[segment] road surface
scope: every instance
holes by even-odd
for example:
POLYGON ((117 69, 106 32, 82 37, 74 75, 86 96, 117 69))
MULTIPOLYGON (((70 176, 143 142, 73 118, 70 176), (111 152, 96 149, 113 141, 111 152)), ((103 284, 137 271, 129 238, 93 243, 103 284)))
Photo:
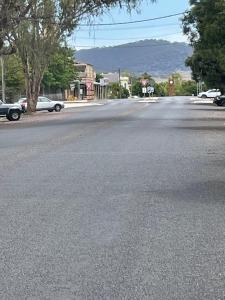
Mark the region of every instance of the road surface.
POLYGON ((194 105, 189 98, 160 98, 158 103, 140 103, 136 100, 113 101, 101 106, 67 110, 61 113, 44 114, 16 123, 0 122, 1 187, 0 202, 0 300, 49 299, 57 300, 84 299, 105 299, 200 300, 225 299, 225 113, 224 109, 208 105, 194 105))

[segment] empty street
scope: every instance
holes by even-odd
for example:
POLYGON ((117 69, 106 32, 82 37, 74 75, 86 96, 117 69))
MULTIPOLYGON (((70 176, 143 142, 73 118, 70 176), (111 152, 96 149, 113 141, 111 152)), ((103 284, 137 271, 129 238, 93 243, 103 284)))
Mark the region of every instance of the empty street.
POLYGON ((0 205, 0 300, 47 299, 51 300, 100 299, 200 300, 225 299, 225 187, 224 183, 225 169, 225 110, 210 104, 193 104, 190 97, 164 97, 155 103, 141 102, 137 99, 108 101, 103 105, 66 109, 59 113, 38 113, 33 118, 24 117, 18 122, 0 121, 1 184, 0 205))

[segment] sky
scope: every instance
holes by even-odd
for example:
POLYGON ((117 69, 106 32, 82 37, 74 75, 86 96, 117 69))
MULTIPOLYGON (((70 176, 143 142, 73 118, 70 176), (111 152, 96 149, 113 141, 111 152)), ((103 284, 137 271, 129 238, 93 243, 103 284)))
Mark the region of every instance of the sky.
MULTIPOLYGON (((74 48, 78 49, 83 49, 95 47, 111 46, 116 45, 133 42, 140 40, 154 38, 167 40, 172 42, 176 41, 180 42, 187 41, 186 37, 182 33, 180 16, 178 16, 160 20, 150 21, 141 23, 125 25, 103 26, 85 26, 79 27, 69 39, 69 45, 74 48)), ((144 0, 139 7, 139 11, 134 11, 130 14, 124 9, 114 8, 100 17, 94 18, 94 23, 109 23, 133 21, 152 18, 160 17, 183 12, 189 8, 189 0, 157 0, 157 2, 153 4, 146 0, 144 0)))

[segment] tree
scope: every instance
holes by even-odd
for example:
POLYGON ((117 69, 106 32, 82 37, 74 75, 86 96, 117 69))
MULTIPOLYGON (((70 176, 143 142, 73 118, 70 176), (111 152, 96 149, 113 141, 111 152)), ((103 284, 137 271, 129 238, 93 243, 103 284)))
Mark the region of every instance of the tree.
POLYGON ((162 97, 164 96, 168 96, 168 82, 159 82, 161 83, 156 83, 155 86, 155 95, 158 96, 162 97))
POLYGON ((201 1, 194 0, 190 0, 191 8, 185 15, 183 19, 183 32, 189 37, 190 43, 193 47, 194 51, 192 56, 187 59, 186 64, 191 67, 193 73, 193 77, 196 81, 203 80, 209 87, 220 88, 223 92, 225 89, 225 4, 224 0, 199 0, 201 1))
POLYGON ((0 5, 0 55, 6 55, 11 54, 16 52, 15 46, 12 37, 11 32, 16 29, 15 28, 19 26, 20 22, 25 18, 33 4, 33 0, 29 0, 25 1, 21 0, 1 0, 0 5))
POLYGON ((142 95, 142 86, 141 82, 136 79, 137 80, 134 80, 132 84, 131 91, 132 95, 141 97, 142 95))
POLYGON ((151 75, 145 72, 139 77, 132 77, 132 88, 131 86, 132 92, 131 90, 132 95, 136 95, 141 97, 143 96, 142 89, 143 87, 141 81, 144 79, 148 80, 147 86, 157 87, 156 86, 156 84, 154 80, 151 75))
MULTIPOLYGON (((6 98, 8 102, 15 102, 21 95, 25 93, 25 84, 23 72, 22 65, 20 58, 15 54, 10 55, 4 56, 4 74, 5 80, 6 94, 6 98)), ((2 76, 1 71, 1 67, 0 70, 0 77, 2 76)))
POLYGON ((5 75, 6 93, 8 98, 12 101, 17 100, 18 96, 25 93, 25 81, 21 61, 17 54, 13 54, 6 57, 5 58, 5 75))
POLYGON ((76 77, 76 73, 74 61, 73 57, 74 57, 75 52, 73 49, 66 47, 59 47, 57 51, 52 58, 50 63, 47 69, 44 74, 42 82, 42 84, 44 87, 56 89, 61 89, 62 91, 68 88, 70 84, 76 77))
POLYGON ((121 86, 120 85, 120 84, 116 82, 117 83, 112 83, 110 87, 111 91, 111 98, 113 99, 117 99, 122 98, 122 99, 130 97, 129 96, 129 91, 125 88, 121 86))
POLYGON ((190 80, 188 81, 182 81, 181 85, 178 87, 176 87, 176 95, 182 96, 186 96, 195 95, 197 94, 197 86, 195 81, 190 80))
POLYGON ((96 80, 95 78, 96 82, 100 82, 100 79, 103 79, 104 77, 102 74, 98 73, 96 73, 96 80))

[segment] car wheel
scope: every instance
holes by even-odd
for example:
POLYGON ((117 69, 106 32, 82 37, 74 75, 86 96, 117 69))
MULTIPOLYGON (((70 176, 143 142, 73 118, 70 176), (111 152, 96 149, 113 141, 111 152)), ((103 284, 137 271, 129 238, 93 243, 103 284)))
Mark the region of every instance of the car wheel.
POLYGON ((55 106, 55 110, 56 112, 60 112, 62 107, 60 106, 62 105, 56 104, 55 106))
POLYGON ((203 99, 207 98, 207 95, 204 94, 200 97, 203 98, 205 98, 203 99))
POLYGON ((7 116, 7 119, 10 121, 18 121, 19 120, 21 116, 21 112, 16 110, 14 111, 10 111, 7 116))
POLYGON ((52 112, 53 112, 53 109, 50 109, 47 111, 52 112))

